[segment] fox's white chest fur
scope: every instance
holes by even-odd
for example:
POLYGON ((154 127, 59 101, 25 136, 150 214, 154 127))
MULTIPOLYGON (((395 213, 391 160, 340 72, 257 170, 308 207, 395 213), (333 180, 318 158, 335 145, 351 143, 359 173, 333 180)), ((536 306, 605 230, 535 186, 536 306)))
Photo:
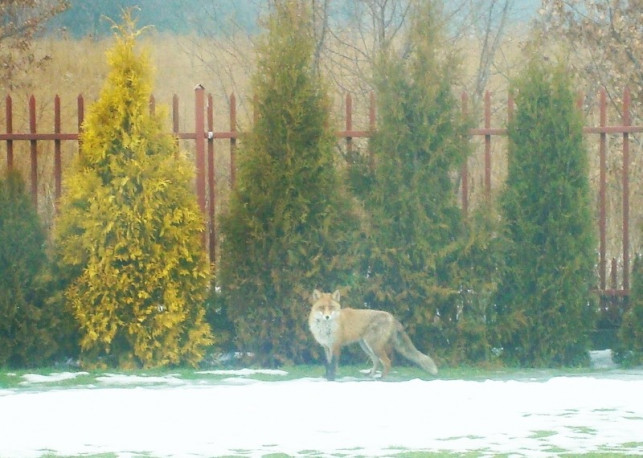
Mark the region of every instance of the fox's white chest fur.
POLYGON ((336 340, 339 327, 339 312, 332 314, 328 319, 321 312, 313 312, 310 317, 309 321, 309 325, 311 332, 318 343, 325 347, 330 348, 336 340))

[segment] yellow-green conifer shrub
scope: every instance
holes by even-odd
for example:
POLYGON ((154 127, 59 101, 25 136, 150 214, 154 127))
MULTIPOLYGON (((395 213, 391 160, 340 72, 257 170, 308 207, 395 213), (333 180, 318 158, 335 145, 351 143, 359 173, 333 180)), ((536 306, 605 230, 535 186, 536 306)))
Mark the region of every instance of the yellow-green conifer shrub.
POLYGON ((135 24, 126 13, 124 26, 115 27, 116 43, 107 55, 111 69, 98 101, 92 106, 85 121, 80 155, 67 181, 56 229, 57 261, 66 281, 65 297, 79 328, 82 361, 89 366, 115 362, 122 367, 156 367, 180 364, 197 364, 212 341, 210 328, 205 320, 203 307, 210 279, 209 268, 201 242, 203 219, 191 187, 193 168, 177 151, 176 141, 164 132, 162 116, 149 114, 152 69, 146 52, 137 53, 135 24))

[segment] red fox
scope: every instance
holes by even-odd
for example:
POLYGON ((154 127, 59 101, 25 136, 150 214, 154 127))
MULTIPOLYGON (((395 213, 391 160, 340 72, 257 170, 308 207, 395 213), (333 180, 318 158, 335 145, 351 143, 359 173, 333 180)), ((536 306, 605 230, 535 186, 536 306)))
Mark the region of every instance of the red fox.
POLYGON ((392 348, 430 374, 437 375, 437 367, 432 359, 416 349, 400 322, 389 313, 384 311, 363 309, 341 308, 340 301, 340 294, 338 290, 332 293, 323 293, 316 289, 312 293, 311 300, 312 306, 309 317, 309 327, 316 341, 324 348, 326 357, 326 379, 334 380, 342 346, 357 342, 372 361, 373 365, 369 375, 374 376, 378 366, 382 365, 382 377, 386 376, 391 366, 389 355, 392 348))

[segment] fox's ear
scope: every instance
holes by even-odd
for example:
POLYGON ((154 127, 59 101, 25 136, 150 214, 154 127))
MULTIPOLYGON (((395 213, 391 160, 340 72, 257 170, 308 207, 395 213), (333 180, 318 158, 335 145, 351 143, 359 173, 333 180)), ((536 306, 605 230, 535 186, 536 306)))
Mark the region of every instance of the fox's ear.
POLYGON ((322 295, 322 294, 318 289, 314 289, 313 294, 312 292, 311 300, 314 302, 320 299, 322 295))
POLYGON ((341 298, 341 295, 339 290, 335 290, 332 294, 332 300, 339 303, 341 298))

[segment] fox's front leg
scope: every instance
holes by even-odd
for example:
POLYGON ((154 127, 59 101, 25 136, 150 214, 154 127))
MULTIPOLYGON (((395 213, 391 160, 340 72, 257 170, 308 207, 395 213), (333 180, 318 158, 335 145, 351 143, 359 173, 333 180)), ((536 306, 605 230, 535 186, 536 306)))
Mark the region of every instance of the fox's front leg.
POLYGON ((332 350, 328 347, 324 347, 325 353, 325 372, 326 370, 325 377, 329 380, 331 380, 331 374, 332 350))
POLYGON ((339 360, 340 353, 340 349, 339 347, 335 349, 325 348, 326 352, 326 376, 327 380, 331 381, 335 380, 336 373, 339 360))

